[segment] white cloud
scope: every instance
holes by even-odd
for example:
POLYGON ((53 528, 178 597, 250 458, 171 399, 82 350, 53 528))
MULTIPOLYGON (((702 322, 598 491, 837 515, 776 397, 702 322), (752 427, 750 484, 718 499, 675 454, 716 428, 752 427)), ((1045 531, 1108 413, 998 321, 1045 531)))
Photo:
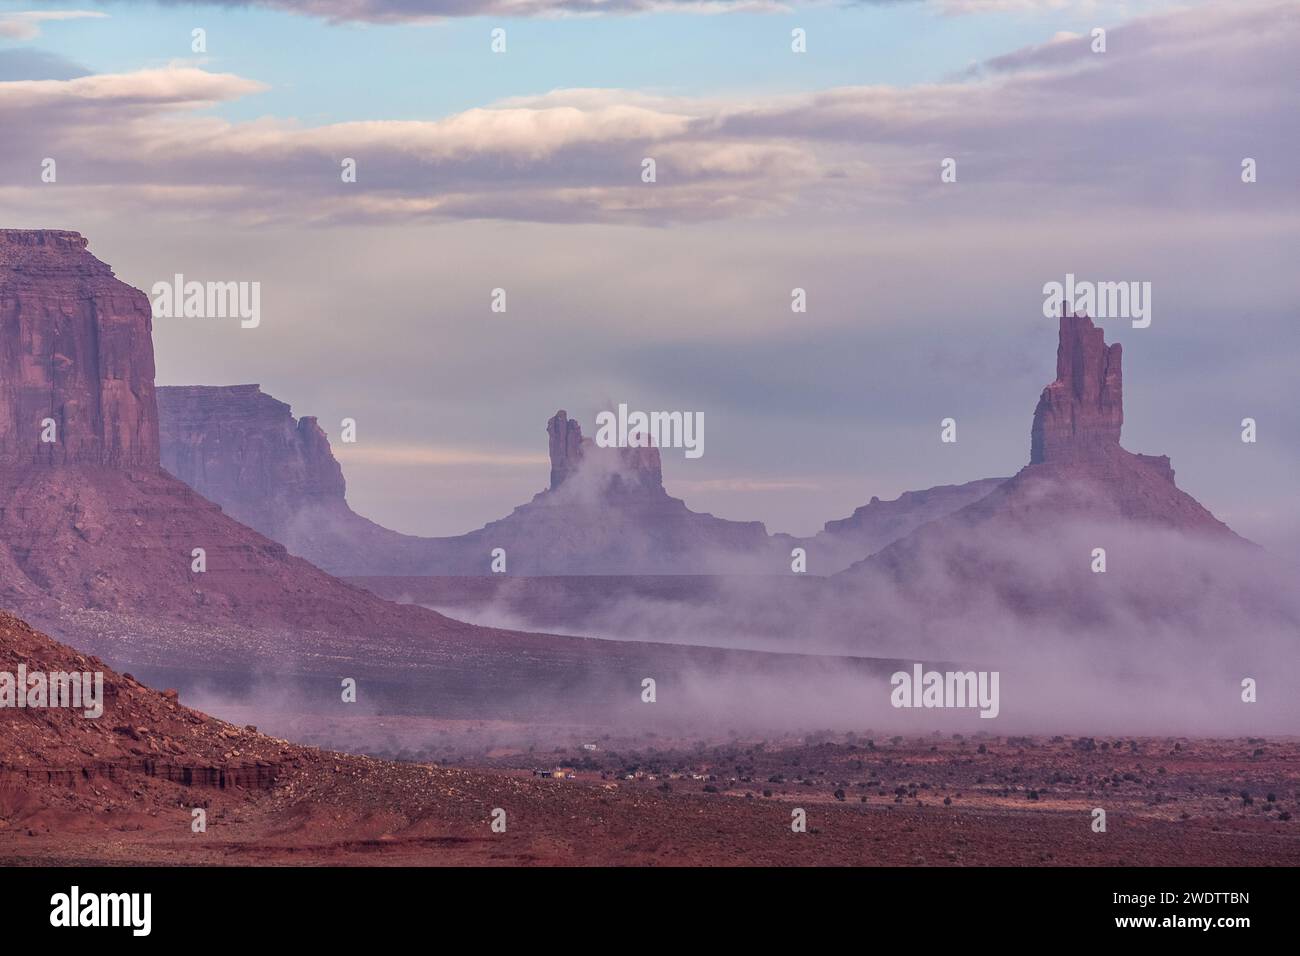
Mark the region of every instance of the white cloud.
POLYGON ((29 40, 40 36, 43 23, 93 18, 98 19, 107 18, 107 14, 102 12, 78 10, 64 10, 60 11, 24 11, 0 13, 0 36, 9 39, 29 40))

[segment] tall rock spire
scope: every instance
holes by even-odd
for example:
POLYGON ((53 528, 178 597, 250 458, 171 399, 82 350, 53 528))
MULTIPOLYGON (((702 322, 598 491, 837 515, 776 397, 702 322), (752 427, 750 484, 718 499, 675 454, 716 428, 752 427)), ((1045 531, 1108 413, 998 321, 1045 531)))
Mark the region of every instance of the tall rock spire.
POLYGON ((594 455, 606 473, 607 490, 622 491, 647 490, 662 494, 662 469, 659 449, 653 446, 600 448, 591 438, 584 438, 578 420, 567 417, 565 410, 559 410, 547 423, 551 467, 550 490, 556 490, 577 471, 582 462, 590 455, 594 455))
POLYGON ((1103 332, 1085 315, 1068 315, 1063 312, 1060 321, 1056 380, 1044 388, 1035 411, 1031 435, 1031 465, 1103 455, 1109 447, 1118 448, 1123 420, 1121 359, 1122 352, 1120 344, 1106 345, 1103 332))
POLYGON ((583 438, 579 421, 568 418, 566 411, 560 410, 547 422, 547 430, 549 438, 549 454, 551 466, 550 477, 550 489, 555 490, 577 469, 582 457, 583 438))

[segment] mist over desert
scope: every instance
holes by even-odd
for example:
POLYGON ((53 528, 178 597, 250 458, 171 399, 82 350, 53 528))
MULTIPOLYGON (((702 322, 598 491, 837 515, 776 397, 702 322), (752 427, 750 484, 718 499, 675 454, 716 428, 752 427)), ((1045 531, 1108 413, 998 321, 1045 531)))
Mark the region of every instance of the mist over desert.
MULTIPOLYGON (((390 920, 413 891, 377 871, 421 867, 989 867, 1006 877, 962 884, 1010 932, 1025 911, 1125 920, 1150 867, 1178 928, 1237 927, 1245 914, 1164 897, 1192 886, 1250 905, 1234 873, 1300 864, 1300 537, 1294 250, 1300 247, 1296 115, 1300 14, 1285 0, 1050 3, 576 2, 118 2, 89 10, 0 3, 0 863, 61 881, 42 924, 149 934, 135 896, 126 923, 96 912, 132 868, 157 881, 160 920, 199 873, 261 906, 390 920), (265 875, 269 867, 355 867, 327 893, 265 875), (1113 883, 1051 883, 1024 868, 1094 870, 1113 883)), ((966 893, 900 881, 870 901, 898 921, 943 913, 966 893)), ((814 913, 827 897, 793 882, 814 913)))

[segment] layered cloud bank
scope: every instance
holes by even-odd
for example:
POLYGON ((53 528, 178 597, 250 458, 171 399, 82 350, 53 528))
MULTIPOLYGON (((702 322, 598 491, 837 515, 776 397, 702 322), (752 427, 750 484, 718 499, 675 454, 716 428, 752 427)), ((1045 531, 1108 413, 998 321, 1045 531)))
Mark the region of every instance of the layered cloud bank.
MULTIPOLYGON (((784 12, 804 6, 824 5, 825 0, 158 0, 168 6, 217 5, 231 7, 253 6, 316 17, 335 23, 421 23, 459 17, 584 17, 647 14, 690 14, 713 15, 729 13, 784 12)), ((876 6, 903 4, 924 5, 946 16, 987 14, 1056 12, 1073 8, 1093 9, 1109 6, 1124 6, 1123 0, 1100 4, 1097 0, 856 0, 858 4, 876 6)), ((1148 6, 1164 5, 1157 0, 1145 0, 1148 6)))
MULTIPOLYGON (((313 127, 278 117, 235 123, 204 111, 265 89, 256 79, 189 66, 73 78, 0 82, 0 123, 17 133, 0 142, 0 166, 9 170, 0 197, 21 210, 85 206, 172 211, 178 215, 345 222, 478 218, 534 221, 663 223, 814 211, 820 215, 914 202, 963 202, 978 212, 1030 198, 1069 210, 1196 203, 1203 208, 1235 209, 1243 156, 1261 164, 1261 183, 1295 175, 1282 164, 1300 146, 1290 115, 1296 91, 1292 63, 1300 44, 1300 20, 1290 3, 1266 3, 1184 11, 1131 22, 1110 32, 1106 53, 1092 53, 1089 37, 1066 37, 991 60, 953 82, 915 87, 850 87, 755 100, 660 96, 611 89, 570 89, 502 101, 435 120, 345 122, 313 127), (57 160, 57 182, 41 182, 38 160, 57 160), (956 161, 957 188, 939 181, 944 158, 956 161), (345 181, 347 160, 355 161, 355 182, 345 181)), ((1295 189, 1275 199, 1294 204, 1295 189)))
MULTIPOLYGON (((233 7, 254 6, 321 18, 336 23, 424 23, 448 18, 488 16, 511 17, 613 16, 652 13, 689 13, 709 15, 725 13, 782 11, 807 0, 794 0, 793 4, 774 0, 302 0, 207 0, 215 5, 233 7)), ((161 0, 168 5, 198 5, 199 0, 161 0)), ((864 0, 864 2, 885 4, 901 0, 864 0)), ((956 6, 965 0, 943 0, 956 6)))

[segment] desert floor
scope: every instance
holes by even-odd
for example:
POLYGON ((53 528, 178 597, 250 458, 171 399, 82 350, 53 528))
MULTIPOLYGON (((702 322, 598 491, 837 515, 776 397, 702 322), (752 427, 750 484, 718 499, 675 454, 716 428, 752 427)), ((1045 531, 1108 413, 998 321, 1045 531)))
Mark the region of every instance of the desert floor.
MULTIPOLYGON (((1294 865, 1300 864, 1300 740, 946 736, 902 739, 823 733, 788 739, 625 738, 580 727, 529 728, 486 722, 374 717, 344 729, 311 725, 323 739, 356 732, 386 743, 370 748, 376 757, 345 756, 292 745, 267 779, 239 786, 184 785, 137 769, 0 779, 0 860, 6 864, 387 865, 1294 865), (190 831, 194 807, 207 810, 207 832, 190 831), (1093 832, 1094 808, 1106 811, 1106 832, 1093 832), (806 811, 806 832, 792 832, 792 813, 806 811), (497 809, 504 810, 505 832, 491 828, 497 809), (536 776, 560 768, 560 779, 536 776)), ((309 728, 277 727, 271 731, 305 739, 309 728)))

